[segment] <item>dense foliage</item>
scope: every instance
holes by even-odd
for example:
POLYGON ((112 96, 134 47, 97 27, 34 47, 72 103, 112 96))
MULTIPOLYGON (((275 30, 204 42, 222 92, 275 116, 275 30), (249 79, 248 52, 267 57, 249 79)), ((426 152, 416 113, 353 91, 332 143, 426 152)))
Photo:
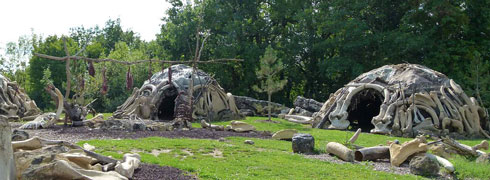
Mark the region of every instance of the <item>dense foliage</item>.
MULTIPOLYGON (((305 0, 301 1, 281 0, 256 0, 250 1, 230 0, 183 1, 179 0, 169 0, 172 6, 163 17, 161 32, 156 35, 156 40, 149 42, 142 41, 134 31, 121 29, 120 19, 108 21, 104 27, 85 28, 81 27, 73 28, 67 40, 70 53, 75 53, 86 46, 82 55, 95 58, 111 58, 130 61, 140 59, 190 60, 194 58, 196 45, 196 41, 203 41, 196 37, 196 33, 209 35, 202 51, 201 61, 219 58, 240 58, 246 61, 241 63, 207 64, 198 67, 212 74, 224 88, 234 94, 266 99, 266 95, 255 91, 251 88, 259 82, 255 72, 259 65, 260 57, 264 55, 266 47, 270 46, 277 51, 277 56, 282 62, 286 70, 282 71, 280 77, 288 80, 284 89, 273 95, 273 100, 290 106, 296 96, 301 95, 321 101, 326 100, 330 94, 360 74, 382 65, 407 62, 422 64, 441 72, 456 80, 472 96, 477 96, 478 91, 486 106, 490 106, 490 2, 479 0, 415 0, 411 1, 393 0, 354 1, 350 0, 305 0)), ((84 88, 73 86, 72 90, 85 97, 85 102, 97 98, 95 106, 98 111, 112 111, 125 100, 132 91, 125 88, 126 67, 110 63, 94 65, 96 71, 95 78, 88 75, 88 64, 84 62, 71 63, 71 70, 75 72, 72 82, 79 85, 82 81, 86 82, 84 88), (105 96, 100 93, 102 78, 99 73, 104 66, 107 70, 109 92, 105 96)), ((65 88, 66 76, 63 62, 51 61, 34 56, 30 58, 29 65, 15 72, 4 65, 0 67, 7 76, 22 82, 32 98, 43 108, 53 107, 39 82, 43 75, 43 70, 50 67, 54 84, 61 89, 65 88)), ((34 52, 58 56, 65 56, 61 37, 51 36, 44 38, 33 36, 31 42, 34 52)), ((153 63, 149 73, 149 64, 143 64, 132 67, 135 87, 140 87, 149 74, 153 73, 168 65, 153 63)), ((22 53, 27 48, 21 49, 27 43, 18 41, 18 51, 9 51, 22 53)), ((7 61, 10 57, 0 57, 0 61, 7 61)))

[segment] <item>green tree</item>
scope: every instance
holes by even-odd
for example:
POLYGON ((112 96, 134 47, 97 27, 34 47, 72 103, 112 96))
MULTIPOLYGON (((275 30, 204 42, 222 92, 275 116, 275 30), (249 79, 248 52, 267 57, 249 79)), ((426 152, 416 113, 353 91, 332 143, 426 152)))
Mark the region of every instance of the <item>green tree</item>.
POLYGON ((284 69, 284 65, 282 63, 277 57, 276 53, 272 47, 268 46, 266 50, 264 55, 260 59, 260 68, 256 72, 257 77, 261 80, 260 82, 260 86, 256 85, 252 87, 255 91, 262 93, 264 92, 267 93, 268 99, 268 120, 271 121, 271 98, 272 94, 282 89, 286 85, 287 81, 286 79, 281 79, 279 73, 284 69))

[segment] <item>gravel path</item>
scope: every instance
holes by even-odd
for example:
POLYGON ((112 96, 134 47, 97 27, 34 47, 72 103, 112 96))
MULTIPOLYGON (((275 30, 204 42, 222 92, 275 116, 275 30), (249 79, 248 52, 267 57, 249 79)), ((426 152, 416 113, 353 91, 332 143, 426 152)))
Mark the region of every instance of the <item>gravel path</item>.
POLYGON ((328 154, 319 154, 317 155, 305 155, 306 158, 317 159, 319 160, 331 162, 339 164, 349 163, 358 164, 365 163, 367 162, 368 165, 373 167, 373 170, 379 171, 383 171, 398 174, 404 175, 405 174, 410 174, 409 166, 408 163, 403 163, 405 164, 400 165, 400 167, 391 166, 389 159, 379 160, 375 162, 371 161, 359 162, 359 161, 350 162, 346 162, 339 159, 328 154))
MULTIPOLYGON (((376 161, 367 161, 361 162, 357 161, 351 162, 346 162, 339 159, 328 154, 319 154, 315 155, 303 155, 307 158, 330 162, 340 164, 348 163, 359 164, 364 164, 366 163, 373 168, 373 170, 379 171, 383 171, 396 174, 405 175, 410 174, 410 170, 408 162, 403 163, 399 167, 391 166, 390 161, 389 159, 384 159, 376 161)), ((431 177, 431 179, 457 179, 451 176, 453 175, 439 173, 439 176, 435 177, 431 177)))

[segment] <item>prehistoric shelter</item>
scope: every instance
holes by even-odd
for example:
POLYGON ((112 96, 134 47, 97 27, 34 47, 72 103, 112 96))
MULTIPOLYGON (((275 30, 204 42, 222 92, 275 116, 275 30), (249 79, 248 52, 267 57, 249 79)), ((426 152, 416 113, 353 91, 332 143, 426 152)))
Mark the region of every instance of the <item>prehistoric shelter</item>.
POLYGON ((346 129, 350 126, 354 129, 358 128, 373 133, 412 137, 418 134, 425 134, 465 136, 483 136, 490 138, 486 132, 489 128, 488 113, 475 98, 467 96, 458 84, 443 74, 421 65, 413 64, 400 64, 396 65, 387 65, 370 71, 361 75, 334 93, 324 104, 319 112, 313 116, 313 127, 328 129, 346 129))
MULTIPOLYGON (((131 96, 122 105, 118 107, 113 116, 116 118, 125 119, 135 115, 139 118, 144 119, 149 119, 159 121, 170 121, 177 117, 182 117, 189 110, 188 105, 190 104, 187 97, 192 68, 186 65, 178 64, 157 73, 144 83, 141 88, 135 88, 131 96)), ((220 120, 227 120, 243 118, 236 106, 234 98, 231 93, 226 93, 219 85, 216 80, 201 70, 197 70, 193 82, 194 82, 192 119, 205 119, 213 121, 220 120)))
POLYGON ((7 78, 1 75, 0 76, 0 115, 4 115, 9 119, 15 120, 20 118, 24 118, 26 120, 31 120, 40 113, 40 111, 35 102, 31 100, 22 88, 18 86, 17 82, 12 82, 7 78))

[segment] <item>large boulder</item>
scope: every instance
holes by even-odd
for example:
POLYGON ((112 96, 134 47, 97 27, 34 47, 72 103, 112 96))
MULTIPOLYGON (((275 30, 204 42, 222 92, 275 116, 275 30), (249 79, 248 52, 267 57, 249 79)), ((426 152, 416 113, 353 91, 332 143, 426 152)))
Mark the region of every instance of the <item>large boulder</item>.
POLYGON ((292 149, 294 153, 309 154, 313 154, 314 150, 314 145, 315 145, 314 141, 314 137, 311 135, 310 134, 298 133, 299 134, 295 134, 292 138, 292 149))
POLYGON ((310 112, 316 112, 320 111, 320 110, 323 105, 323 103, 321 103, 313 99, 309 99, 301 96, 298 96, 293 103, 295 107, 298 107, 302 109, 306 110, 310 112))
POLYGON ((409 164, 410 171, 412 174, 424 176, 437 176, 440 169, 438 162, 428 157, 424 154, 425 155, 414 156, 416 157, 412 158, 409 164))
MULTIPOLYGON (((248 116, 267 116, 268 112, 267 105, 268 107, 268 101, 254 99, 254 98, 243 96, 234 96, 236 103, 236 105, 240 111, 242 113, 248 116)), ((279 114, 286 114, 288 113, 290 108, 284 106, 284 105, 277 103, 271 102, 272 110, 271 108, 271 113, 273 116, 277 116, 279 114)))

